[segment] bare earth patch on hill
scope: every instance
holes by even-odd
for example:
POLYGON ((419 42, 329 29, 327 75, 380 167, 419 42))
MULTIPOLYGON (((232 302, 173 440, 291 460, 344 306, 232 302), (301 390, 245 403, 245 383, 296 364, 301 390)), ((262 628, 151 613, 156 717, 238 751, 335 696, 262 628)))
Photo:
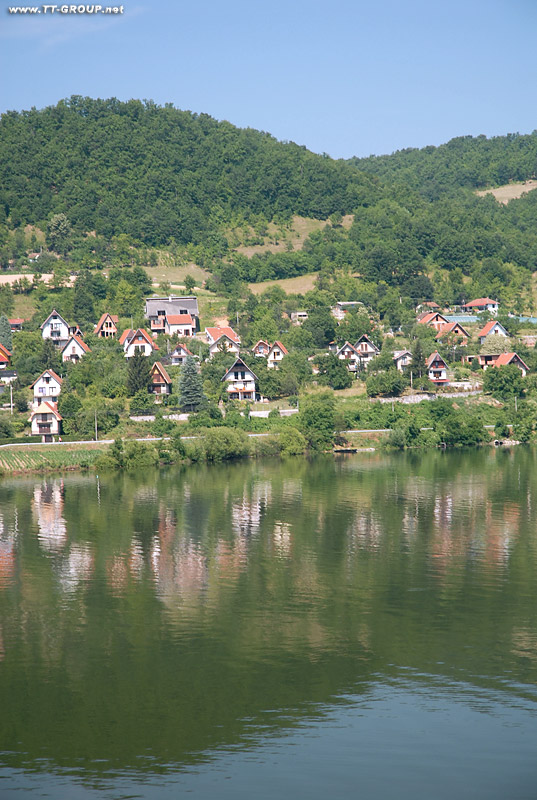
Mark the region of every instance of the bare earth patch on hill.
POLYGON ((476 191, 477 196, 484 196, 491 193, 499 203, 506 204, 511 200, 517 199, 533 190, 537 188, 537 180, 528 180, 524 182, 508 184, 497 188, 476 191))
POLYGON ((258 295, 267 289, 273 286, 279 286, 288 294, 303 294, 315 288, 314 282, 319 273, 311 273, 292 278, 276 280, 272 280, 256 283, 250 283, 249 287, 253 294, 258 295))
MULTIPOLYGON (((302 249, 305 240, 312 232, 320 230, 331 222, 324 220, 294 216, 290 228, 283 230, 274 223, 269 223, 267 235, 263 244, 251 245, 240 245, 234 249, 249 258, 254 255, 268 252, 273 253, 289 251, 296 251, 302 249)), ((353 215, 349 214, 344 216, 341 223, 344 228, 348 229, 353 222, 353 215)))

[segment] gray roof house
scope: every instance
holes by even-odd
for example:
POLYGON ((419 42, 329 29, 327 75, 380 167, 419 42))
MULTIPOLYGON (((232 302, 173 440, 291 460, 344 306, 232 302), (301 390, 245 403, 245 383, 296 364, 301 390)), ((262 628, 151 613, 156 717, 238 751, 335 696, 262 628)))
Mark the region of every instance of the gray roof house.
POLYGON ((194 321, 196 326, 196 330, 199 330, 199 311, 197 298, 194 296, 177 296, 172 295, 165 297, 151 297, 145 299, 145 315, 150 323, 150 329, 152 333, 165 333, 166 319, 169 316, 174 316, 190 314, 194 321))

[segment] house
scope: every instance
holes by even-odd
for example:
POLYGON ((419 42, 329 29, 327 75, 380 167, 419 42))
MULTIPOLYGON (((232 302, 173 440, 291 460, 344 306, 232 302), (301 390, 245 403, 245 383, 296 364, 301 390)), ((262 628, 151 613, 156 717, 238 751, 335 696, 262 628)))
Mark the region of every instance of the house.
POLYGON ((155 395, 171 394, 172 390, 172 381, 161 362, 155 362, 152 367, 150 372, 151 380, 151 390, 155 395))
POLYGON ((257 376, 247 366, 242 359, 237 358, 234 364, 227 371, 221 381, 225 381, 229 384, 226 388, 228 398, 234 400, 255 400, 256 394, 256 384, 257 376))
POLYGON ((199 328, 199 311, 197 298, 194 296, 177 296, 171 295, 167 297, 156 297, 146 298, 145 303, 145 315, 149 322, 149 326, 152 334, 162 334, 166 332, 166 317, 183 316, 190 315, 193 321, 194 333, 199 328))
POLYGON ((81 328, 76 322, 73 326, 69 326, 69 334, 72 335, 78 336, 79 338, 83 338, 83 334, 81 328))
POLYGON ((205 329, 205 333, 209 344, 209 357, 211 358, 219 352, 229 352, 238 355, 240 351, 240 338, 236 332, 229 326, 223 327, 210 327, 205 329))
POLYGON ((144 356, 148 356, 153 354, 155 350, 159 350, 159 348, 152 338, 145 329, 141 328, 136 330, 130 329, 126 329, 120 337, 119 342, 123 347, 126 359, 132 357, 137 350, 141 351, 144 356))
POLYGON ((7 321, 9 321, 10 327, 12 332, 20 331, 22 330, 22 326, 25 320, 22 318, 11 318, 7 321))
POLYGON ((433 352, 426 361, 428 372, 428 377, 433 383, 440 384, 447 384, 448 382, 447 364, 438 352, 433 352))
POLYGON ((409 350, 405 349, 400 351, 395 351, 393 355, 393 360, 396 368, 401 372, 402 372, 411 364, 412 360, 412 354, 409 350))
POLYGON ((284 357, 288 352, 284 345, 280 342, 276 341, 271 347, 267 356, 267 367, 271 369, 273 368, 277 368, 284 357))
POLYGON ((68 341, 70 334, 70 326, 62 316, 54 309, 41 326, 42 334, 42 339, 50 339, 58 346, 62 346, 68 341))
POLYGON ((428 311, 432 311, 436 309, 439 309, 440 307, 436 302, 432 301, 427 301, 420 303, 416 308, 416 312, 418 313, 419 312, 423 309, 427 309, 428 311))
POLYGON ((439 330, 441 326, 449 324, 448 319, 438 312, 427 312, 418 316, 417 323, 422 324, 429 325, 439 330))
POLYGON ((438 327, 438 331, 435 338, 439 341, 444 340, 447 336, 460 337, 462 338, 461 344, 466 345, 470 336, 469 332, 458 322, 451 322, 438 327))
POLYGON ((361 366, 365 365, 380 353, 379 349, 372 341, 367 334, 363 334, 355 344, 354 347, 359 356, 361 366))
POLYGON ((58 435, 61 431, 61 424, 62 418, 58 412, 56 403, 49 401, 45 401, 31 412, 29 420, 31 423, 31 431, 32 435, 42 435, 42 442, 53 442, 53 435, 58 435))
POLYGON ((294 325, 302 325, 304 321, 308 320, 308 311, 292 311, 290 315, 291 323, 294 325))
POLYGON ((482 346, 486 339, 489 335, 494 336, 498 336, 506 338, 509 338, 509 334, 502 324, 500 322, 492 320, 487 322, 483 328, 479 331, 477 335, 482 346))
POLYGON ((4 369, 5 370, 0 370, 0 383, 4 384, 9 384, 17 380, 18 376, 17 371, 4 369))
POLYGON ((165 333, 170 336, 175 335, 186 337, 191 337, 195 335, 196 329, 196 325, 190 313, 174 315, 168 314, 165 318, 165 333))
POLYGON ((34 402, 34 406, 38 406, 43 402, 56 402, 61 390, 62 382, 62 378, 56 374, 53 370, 47 369, 32 383, 30 388, 33 388, 34 402))
POLYGON ((255 357, 265 357, 268 355, 270 348, 270 344, 263 340, 259 340, 252 349, 252 352, 255 357))
POLYGON ((178 344, 172 352, 171 355, 171 364, 175 366, 184 364, 187 356, 192 356, 192 354, 184 344, 178 344))
POLYGON ((490 298, 480 298, 462 305, 462 310, 465 312, 476 313, 487 311, 493 314, 497 314, 499 306, 498 301, 490 298))
POLYGON ((77 363, 84 354, 91 352, 91 351, 87 344, 77 335, 71 335, 68 341, 62 349, 62 361, 65 362, 70 361, 73 363, 77 363))
POLYGON ((525 363, 516 353, 512 352, 513 353, 503 353, 499 355, 493 365, 495 367, 507 366, 513 364, 519 368, 521 372, 523 377, 525 377, 529 370, 529 367, 525 363))
POLYGON ((0 370, 4 370, 10 366, 12 354, 5 345, 0 343, 0 370))
POLYGON ((335 306, 331 308, 331 312, 334 317, 340 322, 344 319, 346 314, 350 311, 364 307, 363 302, 359 301, 338 301, 335 306))
POLYGON ((107 313, 104 313, 99 320, 94 330, 95 335, 101 338, 113 338, 117 335, 118 316, 107 313))
POLYGON ((341 348, 338 349, 335 354, 337 358, 346 362, 347 369, 351 372, 357 372, 360 362, 360 357, 358 352, 353 345, 346 341, 341 348))
POLYGON ((489 366, 494 366, 495 362, 499 356, 499 354, 475 354, 473 355, 467 355, 462 358, 462 363, 472 363, 476 359, 477 359, 479 367, 485 371, 489 366))

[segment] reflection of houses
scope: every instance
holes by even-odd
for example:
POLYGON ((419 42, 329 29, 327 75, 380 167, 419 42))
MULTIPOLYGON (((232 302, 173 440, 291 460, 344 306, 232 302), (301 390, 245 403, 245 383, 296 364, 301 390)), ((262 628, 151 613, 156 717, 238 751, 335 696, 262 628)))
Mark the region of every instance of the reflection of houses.
POLYGON ((73 363, 77 363, 84 354, 91 352, 91 351, 87 344, 79 337, 75 335, 71 335, 61 352, 63 362, 71 361, 73 363))
POLYGON ((238 358, 221 379, 229 384, 226 388, 228 398, 234 400, 247 400, 251 401, 255 400, 257 376, 249 368, 242 359, 238 358))
POLYGON ((39 530, 38 539, 41 546, 48 551, 57 551, 63 547, 67 539, 67 529, 66 522, 63 516, 63 483, 57 480, 35 485, 33 496, 32 506, 39 530))
POLYGON ((41 435, 43 442, 52 442, 54 436, 60 433, 62 418, 58 412, 56 403, 43 401, 32 411, 29 420, 31 424, 31 435, 41 435))
POLYGON ((89 580, 93 573, 94 563, 94 557, 89 545, 80 543, 72 545, 66 558, 60 566, 58 575, 61 587, 64 592, 74 592, 80 584, 89 580))
POLYGON ((232 506, 232 510, 231 514, 233 531, 237 534, 242 535, 250 533, 259 529, 261 518, 261 503, 257 500, 250 500, 245 497, 240 501, 234 502, 232 506))
POLYGON ((427 360, 428 377, 433 383, 440 384, 446 384, 448 381, 448 377, 447 364, 437 351, 436 353, 431 354, 427 360))
POLYGON ((155 362, 152 367, 150 372, 151 386, 151 391, 155 394, 160 395, 172 393, 172 381, 163 365, 159 362, 155 362))

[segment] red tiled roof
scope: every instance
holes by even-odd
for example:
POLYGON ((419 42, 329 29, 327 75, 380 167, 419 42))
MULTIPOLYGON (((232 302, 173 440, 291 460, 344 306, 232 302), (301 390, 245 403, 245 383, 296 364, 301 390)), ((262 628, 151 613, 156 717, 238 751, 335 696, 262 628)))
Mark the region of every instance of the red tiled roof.
POLYGON ((45 375, 48 374, 55 378, 59 383, 61 385, 63 381, 61 377, 56 374, 52 369, 47 369, 42 372, 38 377, 30 386, 31 389, 39 379, 45 375))
POLYGON ((438 318, 444 321, 445 324, 448 324, 447 320, 438 312, 428 312, 418 317, 418 322, 421 324, 429 324, 433 319, 438 318))
POLYGON ((164 367, 161 362, 155 362, 151 369, 151 376, 156 371, 160 372, 161 375, 166 383, 171 384, 172 381, 164 367))
POLYGON ((443 363, 445 367, 447 367, 446 363, 444 360, 436 350, 435 352, 431 354, 427 360, 427 367, 430 367, 435 360, 439 360, 443 363))
POLYGON ((528 367, 522 359, 516 353, 513 352, 509 353, 503 353, 499 355, 494 364, 494 367, 502 366, 506 366, 510 364, 515 359, 519 361, 524 367, 528 371, 530 371, 528 367))
POLYGON ((457 322, 450 322, 452 323, 442 324, 438 330, 438 332, 436 335, 436 339, 439 339, 452 332, 459 328, 460 335, 464 336, 468 338, 469 336, 468 332, 457 322))
POLYGON ((109 317, 114 324, 118 325, 118 316, 107 313, 104 313, 99 320, 93 332, 97 333, 101 329, 103 324, 105 320, 109 317))
POLYGON ((23 319, 25 318, 9 318, 8 322, 9 320, 10 325, 17 324, 23 324, 25 320, 23 319))
POLYGON ((129 345, 135 338, 139 334, 144 338, 147 343, 150 344, 153 349, 158 350, 160 348, 144 328, 140 328, 135 330, 131 329, 124 331, 120 338, 119 343, 123 345, 127 340, 129 345))
POLYGON ((284 345, 279 341, 278 340, 274 342, 274 343, 270 349, 271 352, 275 347, 277 347, 281 350, 284 355, 288 354, 288 352, 284 345))
POLYGON ((182 350, 188 355, 192 355, 191 351, 183 344, 179 342, 172 353, 173 356, 177 351, 182 350))
POLYGON ((89 347, 78 335, 72 334, 66 344, 62 350, 62 354, 66 350, 71 340, 75 340, 75 341, 82 349, 86 353, 92 351, 89 347))
POLYGON ((60 421, 63 419, 57 410, 57 404, 52 402, 44 401, 35 409, 31 411, 30 421, 36 413, 43 413, 43 406, 46 406, 56 417, 60 421))
POLYGON ((483 337, 488 335, 494 327, 494 326, 499 325, 503 328, 499 322, 492 320, 487 322, 483 328, 478 332, 477 337, 483 337))
POLYGON ((232 328, 228 326, 223 327, 212 327, 206 328, 207 333, 215 342, 224 335, 236 343, 240 345, 240 338, 232 328))
POLYGON ((119 344, 123 345, 127 338, 129 338, 131 334, 135 332, 131 329, 125 329, 121 335, 119 340, 119 344))
POLYGON ((488 298, 479 298, 464 304, 464 307, 471 307, 484 306, 490 304, 498 304, 499 301, 488 298))
POLYGON ((2 353, 8 358, 12 357, 12 353, 10 352, 6 346, 0 343, 0 353, 2 353))
POLYGON ((171 325, 188 325, 193 326, 194 324, 191 314, 180 314, 178 315, 167 315, 166 318, 167 323, 171 325))

